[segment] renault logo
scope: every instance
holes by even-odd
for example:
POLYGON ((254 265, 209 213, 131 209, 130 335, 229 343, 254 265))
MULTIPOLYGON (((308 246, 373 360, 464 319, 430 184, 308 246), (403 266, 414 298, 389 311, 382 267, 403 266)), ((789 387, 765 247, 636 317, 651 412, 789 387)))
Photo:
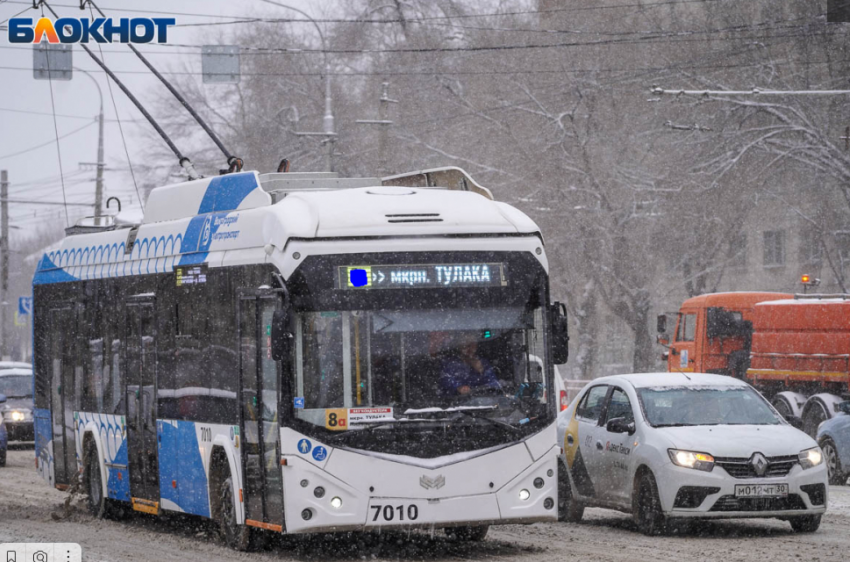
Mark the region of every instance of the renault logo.
POLYGON ((438 489, 442 488, 445 484, 445 477, 441 475, 434 478, 430 478, 426 475, 420 476, 420 486, 426 489, 438 489))
POLYGON ((764 476, 768 467, 768 462, 764 455, 757 452, 750 458, 750 463, 754 470, 757 476, 761 477, 764 476))

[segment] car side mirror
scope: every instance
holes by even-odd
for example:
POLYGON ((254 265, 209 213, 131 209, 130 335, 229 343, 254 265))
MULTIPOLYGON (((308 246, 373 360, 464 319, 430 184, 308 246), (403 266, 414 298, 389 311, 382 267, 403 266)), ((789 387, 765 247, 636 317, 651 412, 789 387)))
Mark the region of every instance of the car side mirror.
POLYGON ((568 361, 569 351, 568 321, 566 308, 564 304, 559 302, 554 302, 550 307, 550 317, 552 337, 552 350, 553 362, 556 364, 563 364, 568 361))
POLYGON ((667 314, 659 314, 657 317, 657 332, 660 334, 665 334, 667 331, 667 314))
POLYGON ((606 430, 610 433, 627 433, 630 435, 635 432, 635 426, 634 422, 626 422, 626 418, 621 417, 609 419, 606 425, 606 430))
POLYGON ((271 349, 272 359, 279 362, 288 356, 292 335, 287 331, 288 317, 287 311, 282 309, 277 309, 273 314, 271 326, 271 349))
POLYGON ((838 403, 835 407, 837 411, 850 415, 850 401, 846 401, 844 402, 838 403))
POLYGON ((799 417, 789 414, 784 416, 785 420, 791 425, 796 428, 802 430, 803 426, 803 420, 799 417))
POLYGON ((7 401, 7 397, 4 394, 0 393, 0 404, 4 403, 7 401))

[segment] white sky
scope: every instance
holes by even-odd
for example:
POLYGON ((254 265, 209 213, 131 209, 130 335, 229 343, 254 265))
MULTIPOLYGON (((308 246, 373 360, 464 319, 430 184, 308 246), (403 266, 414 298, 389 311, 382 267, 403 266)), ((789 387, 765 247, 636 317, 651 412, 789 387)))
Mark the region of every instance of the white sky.
MULTIPOLYGON (((34 80, 32 72, 32 45, 9 45, 8 32, 0 29, 0 168, 9 172, 10 198, 61 203, 63 199, 61 186, 51 106, 50 83, 46 80, 34 80), (42 144, 46 145, 15 156, 7 156, 42 144)), ((57 119, 59 136, 70 135, 59 141, 68 203, 94 203, 94 167, 82 172, 79 162, 95 162, 97 153, 97 126, 95 122, 99 103, 97 88, 83 73, 75 71, 72 81, 52 81, 57 119), (85 128, 73 134, 68 134, 81 127, 85 128)), ((267 15, 281 17, 300 17, 297 13, 253 0, 102 0, 97 4, 110 17, 175 17, 178 23, 223 21, 220 17, 176 16, 148 13, 152 11, 181 12, 219 16, 267 15), (145 13, 111 12, 109 8, 138 9, 145 13)), ((83 50, 74 45, 73 66, 91 72, 103 91, 105 119, 105 159, 111 171, 105 172, 105 198, 115 195, 121 199, 125 210, 138 205, 105 75, 83 50)), ((106 62, 112 70, 138 71, 142 74, 117 74, 151 112, 153 97, 170 95, 157 78, 143 72, 146 68, 124 45, 104 45, 106 62)), ((46 223, 66 225, 64 207, 10 203, 12 240, 33 232, 46 223)), ((111 84, 132 162, 141 163, 140 127, 151 127, 116 85, 111 84)), ((160 70, 176 69, 187 63, 200 72, 200 53, 183 56, 148 56, 149 60, 160 70)), ((168 37, 169 43, 199 44, 206 27, 170 27, 168 37)), ((32 5, 31 0, 0 0, 0 23, 32 5)), ((56 0, 50 3, 60 15, 79 18, 78 0, 56 0)), ((307 0, 287 0, 289 4, 319 17, 318 2, 307 0)), ((91 208, 69 207, 70 223, 80 216, 91 214, 91 208)), ((20 16, 37 18, 40 14, 30 8, 20 16)), ((155 50, 156 46, 141 46, 140 51, 155 50)), ((172 138, 180 149, 186 150, 177 139, 172 138)))

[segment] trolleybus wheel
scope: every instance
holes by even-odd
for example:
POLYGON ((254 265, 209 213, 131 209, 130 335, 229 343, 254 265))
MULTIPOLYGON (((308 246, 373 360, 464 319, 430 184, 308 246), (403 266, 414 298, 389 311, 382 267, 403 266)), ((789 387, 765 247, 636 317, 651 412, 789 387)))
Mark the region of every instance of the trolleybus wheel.
POLYGON ((220 533, 227 545, 232 548, 239 551, 247 551, 250 546, 251 530, 248 526, 237 524, 233 492, 232 491, 233 484, 232 477, 228 474, 227 478, 222 480, 219 491, 219 508, 216 517, 219 524, 220 533))
POLYGON ((478 542, 484 540, 489 530, 489 525, 485 525, 481 526, 470 526, 446 528, 444 530, 447 536, 452 537, 460 541, 469 541, 478 542))
POLYGON ((95 447, 89 446, 86 453, 87 460, 85 485, 88 496, 88 509, 93 516, 99 519, 106 518, 109 514, 108 500, 103 493, 103 483, 99 460, 97 451, 95 447))

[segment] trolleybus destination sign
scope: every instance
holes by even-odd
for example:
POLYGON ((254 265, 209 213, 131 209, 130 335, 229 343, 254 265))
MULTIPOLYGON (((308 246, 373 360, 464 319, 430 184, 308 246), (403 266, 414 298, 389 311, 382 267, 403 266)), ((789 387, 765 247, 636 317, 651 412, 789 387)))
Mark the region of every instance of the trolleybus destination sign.
POLYGON ((466 287, 502 287, 508 284, 506 265, 502 263, 465 263, 463 264, 424 264, 339 266, 336 283, 336 289, 381 289, 404 288, 443 288, 466 287))

